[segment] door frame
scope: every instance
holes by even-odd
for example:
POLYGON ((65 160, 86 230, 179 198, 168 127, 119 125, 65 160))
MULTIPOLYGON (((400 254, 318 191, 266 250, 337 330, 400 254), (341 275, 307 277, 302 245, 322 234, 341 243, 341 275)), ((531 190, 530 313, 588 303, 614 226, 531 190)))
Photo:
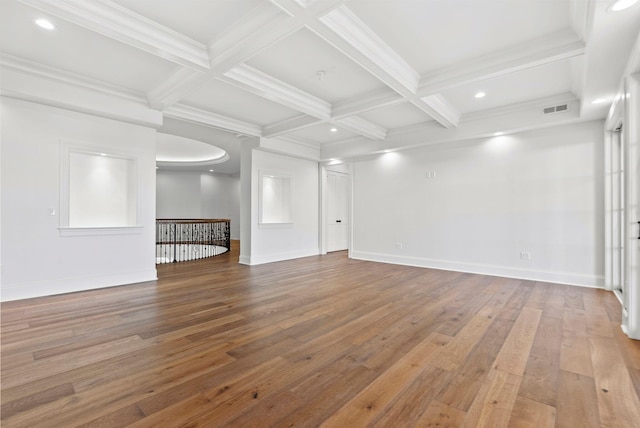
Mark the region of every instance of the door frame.
POLYGON ((349 259, 351 257, 353 237, 353 176, 352 178, 353 163, 347 163, 333 164, 328 163, 323 164, 319 164, 319 185, 320 183, 319 195, 320 199, 319 204, 320 211, 319 216, 319 248, 321 256, 327 254, 328 241, 327 220, 328 215, 327 172, 334 172, 344 174, 348 176, 348 205, 347 209, 348 221, 348 246, 347 250, 349 259))
POLYGON ((624 78, 619 92, 620 96, 616 97, 605 123, 605 213, 604 242, 605 288, 615 293, 622 305, 622 331, 631 338, 640 339, 640 246, 638 239, 640 225, 636 223, 640 218, 640 188, 638 184, 640 177, 638 162, 640 158, 640 88, 640 72, 624 78), (624 194, 620 195, 620 205, 625 208, 621 223, 622 233, 620 245, 625 249, 618 253, 620 263, 619 274, 623 284, 616 284, 616 241, 613 235, 615 231, 614 225, 615 207, 613 203, 614 193, 619 190, 616 186, 616 181, 614 164, 616 155, 614 147, 617 137, 620 138, 623 154, 624 194), (624 132, 616 134, 621 124, 624 132))

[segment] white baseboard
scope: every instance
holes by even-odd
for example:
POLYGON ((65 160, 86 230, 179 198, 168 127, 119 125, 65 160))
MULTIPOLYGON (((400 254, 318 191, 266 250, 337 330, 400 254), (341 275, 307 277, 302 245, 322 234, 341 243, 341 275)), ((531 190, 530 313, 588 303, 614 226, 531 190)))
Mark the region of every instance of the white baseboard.
POLYGON ((604 276, 568 272, 525 269, 517 267, 481 264, 445 260, 400 256, 387 254, 358 251, 351 251, 350 257, 356 259, 402 265, 454 271, 520 279, 580 286, 594 288, 604 288, 604 276))
POLYGON ((155 268, 148 270, 105 275, 101 275, 80 277, 70 277, 51 280, 28 283, 8 284, 3 284, 0 299, 2 301, 8 301, 76 292, 142 282, 152 281, 157 279, 157 273, 155 268))
POLYGON ((253 265, 257 265, 281 261, 294 259, 311 256, 317 255, 321 254, 318 248, 312 248, 314 249, 301 250, 297 251, 276 253, 271 254, 267 254, 259 256, 241 257, 239 262, 242 264, 253 265))

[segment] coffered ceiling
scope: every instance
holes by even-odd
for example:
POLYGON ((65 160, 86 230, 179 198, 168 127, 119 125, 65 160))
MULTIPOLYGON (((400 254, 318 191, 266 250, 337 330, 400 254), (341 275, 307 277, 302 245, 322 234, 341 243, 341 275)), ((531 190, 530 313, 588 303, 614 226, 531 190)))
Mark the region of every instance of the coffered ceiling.
MULTIPOLYGON (((4 72, 35 74, 118 96, 161 113, 160 132, 216 144, 229 154, 229 160, 216 166, 216 172, 238 173, 240 136, 270 138, 288 148, 292 143, 316 150, 319 159, 346 158, 380 151, 582 120, 604 118, 617 91, 622 73, 640 33, 640 3, 622 12, 608 12, 612 0, 179 0, 3 0, 0 6, 0 47, 4 72), (567 104, 567 112, 543 115, 544 107, 567 104), (56 28, 50 32, 33 24, 38 18, 47 18, 56 28)), ((2 94, 20 97, 20 90, 12 87, 14 79, 3 79, 2 94)))

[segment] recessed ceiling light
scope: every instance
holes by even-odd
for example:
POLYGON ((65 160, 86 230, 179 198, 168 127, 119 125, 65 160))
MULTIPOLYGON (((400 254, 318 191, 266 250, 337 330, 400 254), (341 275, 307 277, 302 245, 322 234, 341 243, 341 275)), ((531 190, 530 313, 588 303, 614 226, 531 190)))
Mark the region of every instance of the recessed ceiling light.
POLYGON ((606 102, 606 100, 602 98, 599 98, 594 100, 593 99, 592 104, 601 104, 606 102))
POLYGON ((504 132, 496 132, 492 135, 496 136, 500 136, 504 135, 504 132))
POLYGON ((40 27, 49 30, 54 30, 55 28, 55 26, 49 21, 45 19, 38 19, 34 22, 40 27))
POLYGON ((335 127, 331 127, 333 128, 330 128, 330 132, 334 133, 338 131, 339 130, 335 127))
POLYGON ((104 157, 107 155, 104 153, 100 153, 100 156, 104 157))
POLYGON ((210 169, 209 172, 214 172, 214 170, 212 169, 210 169))
POLYGON ((475 94, 475 98, 482 98, 486 96, 486 93, 483 92, 479 92, 475 94))
POLYGON ((617 0, 606 10, 610 11, 615 12, 624 10, 632 6, 637 3, 638 0, 617 0))

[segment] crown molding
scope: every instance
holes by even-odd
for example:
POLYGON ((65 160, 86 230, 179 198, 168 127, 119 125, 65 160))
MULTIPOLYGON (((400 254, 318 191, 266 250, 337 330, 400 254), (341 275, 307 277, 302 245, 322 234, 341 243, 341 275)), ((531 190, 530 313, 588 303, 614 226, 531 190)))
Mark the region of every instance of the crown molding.
POLYGON ((316 162, 320 161, 320 156, 321 150, 319 145, 303 140, 291 138, 267 138, 261 137, 259 143, 259 149, 288 156, 309 160, 316 162))
POLYGON ((450 88, 507 75, 530 68, 564 60, 585 54, 585 43, 577 38, 573 31, 563 31, 549 36, 537 39, 469 61, 434 71, 423 75, 418 92, 420 97, 439 93, 450 88))
MULTIPOLYGON (((374 141, 368 138, 361 136, 358 136, 340 140, 326 143, 322 144, 322 152, 339 149, 341 146, 352 145, 361 145, 371 143, 375 143, 379 144, 379 141, 374 141)), ((323 153, 322 159, 326 161, 331 160, 331 158, 336 158, 333 156, 326 156, 325 157, 323 153)))
POLYGON ((251 123, 231 118, 193 107, 182 104, 176 104, 169 107, 163 111, 164 116, 171 118, 208 126, 228 131, 257 137, 261 137, 261 128, 251 123))
MULTIPOLYGON (((396 82, 411 93, 415 93, 419 82, 419 74, 346 6, 341 5, 318 19, 324 25, 359 53, 382 70, 396 82)), ((318 26, 314 24, 313 29, 318 30, 318 26)))
POLYGON ((350 99, 341 101, 333 104, 332 109, 332 119, 339 119, 360 114, 369 111, 385 107, 389 107, 395 105, 405 103, 407 100, 395 91, 387 88, 374 91, 368 94, 354 97, 350 99))
POLYGON ((386 129, 362 118, 357 116, 352 116, 334 121, 339 126, 349 131, 374 140, 384 140, 386 136, 386 129))
POLYGON ((400 127, 388 130, 387 137, 389 139, 393 139, 405 135, 410 135, 414 134, 427 132, 431 130, 438 129, 443 129, 443 126, 433 119, 432 121, 400 127))
POLYGON ((173 30, 107 0, 86 1, 80 0, 18 0, 28 5, 47 12, 78 25, 175 63, 201 71, 208 70, 210 66, 206 46, 173 30))
POLYGON ((323 120, 328 120, 331 115, 331 104, 325 101, 249 66, 244 63, 233 68, 224 74, 227 79, 222 79, 245 90, 280 104, 298 111, 323 120))
MULTIPOLYGON (((284 141, 290 143, 313 149, 319 149, 322 144, 315 142, 305 139, 297 137, 285 136, 281 136, 275 139, 277 140, 284 141)), ((263 137, 268 139, 268 137, 263 137)))
POLYGON ((61 82, 75 87, 87 89, 135 102, 146 104, 146 99, 145 94, 99 80, 87 77, 83 75, 71 72, 40 63, 4 53, 0 53, 0 66, 4 69, 11 69, 19 72, 45 78, 52 81, 61 82))
POLYGON ((262 127, 262 135, 267 138, 279 137, 284 134, 292 132, 312 126, 324 122, 316 118, 303 114, 271 124, 262 127))
POLYGON ((102 82, 15 57, 3 55, 1 64, 2 78, 0 92, 2 96, 91 115, 158 129, 162 124, 162 115, 159 111, 149 108, 144 97, 139 94, 102 82))
POLYGON ((457 126, 461 115, 459 111, 445 98, 440 94, 436 94, 423 97, 420 99, 429 109, 429 111, 424 110, 422 106, 415 102, 411 102, 416 106, 426 112, 435 119, 442 125, 448 128, 457 126))

